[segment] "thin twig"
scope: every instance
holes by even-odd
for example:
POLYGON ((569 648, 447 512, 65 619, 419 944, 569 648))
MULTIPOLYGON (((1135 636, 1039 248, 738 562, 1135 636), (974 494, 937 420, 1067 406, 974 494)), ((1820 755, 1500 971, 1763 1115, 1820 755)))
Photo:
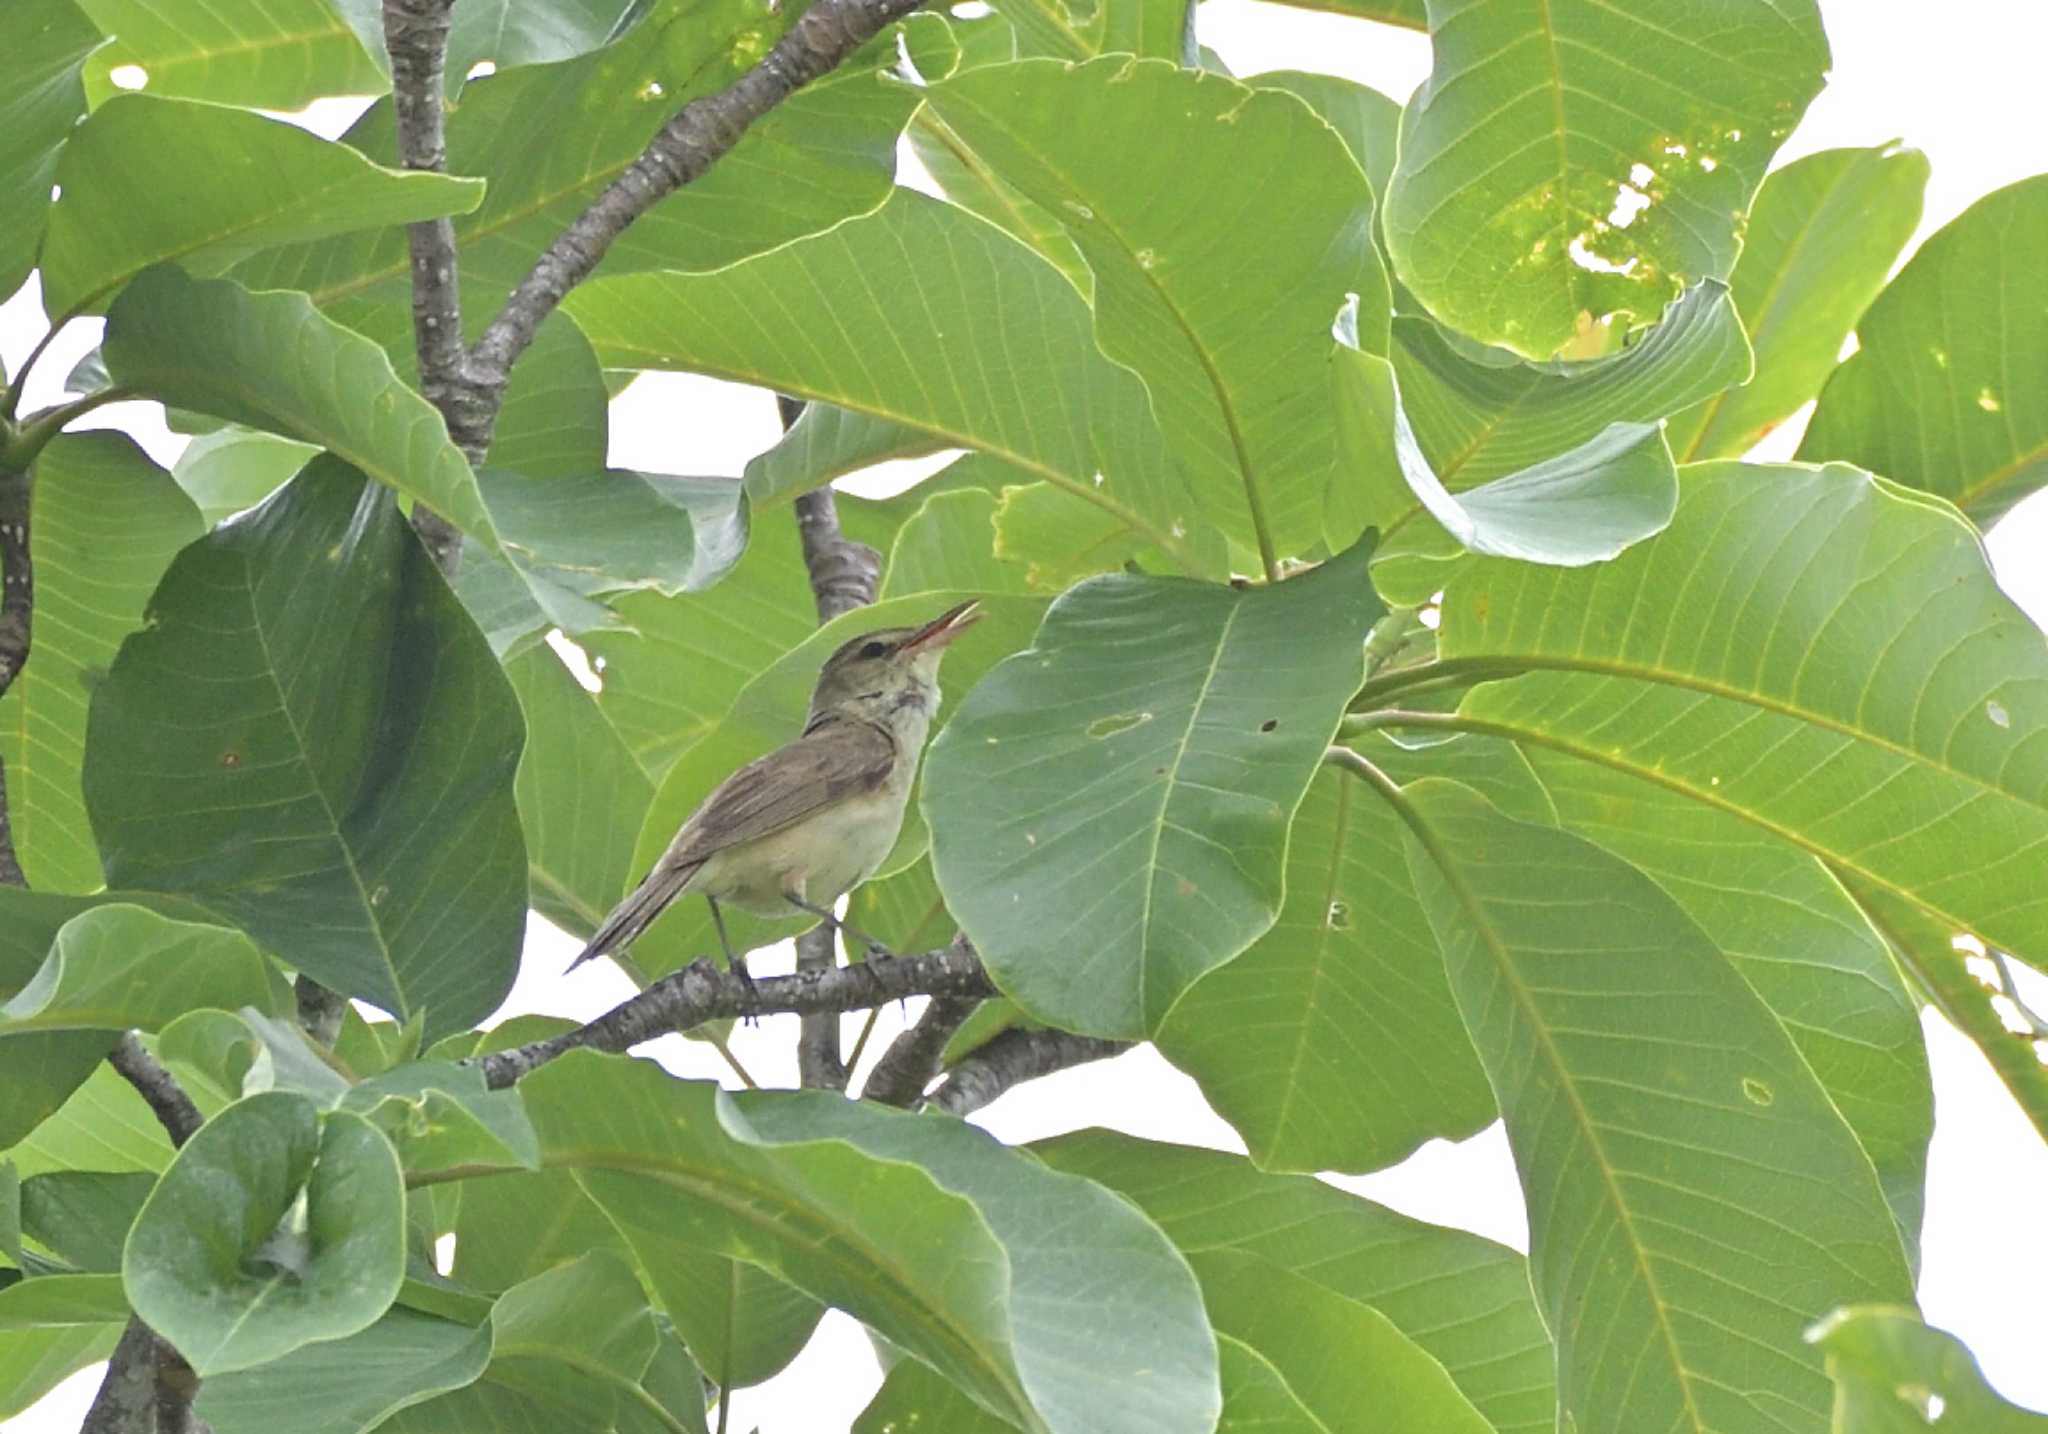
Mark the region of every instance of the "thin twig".
MULTIPOLYGON (((0 470, 0 697, 4 695, 25 666, 31 648, 34 586, 30 542, 31 496, 28 472, 0 470)), ((4 767, 0 767, 0 885, 25 886, 26 882, 13 845, 6 798, 4 767)))
POLYGON ((1114 1057, 1132 1048, 1133 1042, 1077 1035, 1063 1031, 1011 1028, 1000 1033, 953 1068, 945 1083, 929 1098, 928 1105, 953 1115, 963 1117, 983 1108, 1020 1083, 1086 1063, 1114 1057))
POLYGON ((975 954, 962 945, 920 955, 882 959, 779 977, 755 977, 750 986, 734 974, 702 959, 664 978, 578 1030, 487 1056, 478 1062, 489 1088, 505 1088, 553 1058, 580 1047, 620 1053, 648 1040, 715 1020, 783 1013, 818 1014, 863 1009, 915 995, 991 996, 996 990, 975 954))
POLYGON ((136 1034, 131 1031, 123 1034, 108 1056, 108 1061, 139 1093, 163 1126, 175 1146, 182 1146, 200 1127, 204 1118, 172 1074, 144 1047, 136 1034))
POLYGON ((916 1023, 899 1034, 886 1050, 862 1087, 862 1099, 907 1109, 916 1106, 939 1071, 946 1044, 981 1003, 978 997, 933 997, 916 1023))

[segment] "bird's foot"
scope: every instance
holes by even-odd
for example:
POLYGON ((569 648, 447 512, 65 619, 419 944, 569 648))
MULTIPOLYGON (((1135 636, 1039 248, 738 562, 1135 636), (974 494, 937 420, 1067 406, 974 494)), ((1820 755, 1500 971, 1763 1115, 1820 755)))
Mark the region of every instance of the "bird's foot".
MULTIPOLYGON (((748 969, 744 959, 734 955, 730 961, 730 969, 743 987, 747 1001, 750 1006, 758 1001, 758 988, 748 969)), ((749 1026, 758 1026, 759 1022, 758 1014, 750 1009, 743 1014, 743 1024, 749 1026)))

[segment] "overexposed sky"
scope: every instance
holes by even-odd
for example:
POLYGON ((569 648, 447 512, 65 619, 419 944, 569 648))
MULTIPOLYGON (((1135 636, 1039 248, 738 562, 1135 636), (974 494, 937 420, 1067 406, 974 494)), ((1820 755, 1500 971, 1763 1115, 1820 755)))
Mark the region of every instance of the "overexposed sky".
MULTIPOLYGON (((1989 191, 2048 168, 2048 91, 2037 73, 2048 48, 2048 6, 2032 0, 1822 0, 1835 60, 1834 77, 1784 151, 1781 162, 1819 149, 1903 139, 1933 161, 1922 237, 1989 191)), ((1938 1116, 1930 1173, 1921 1296, 1927 1319, 1964 1337, 2006 1397, 2048 1411, 2048 1151, 1968 1042, 1929 1016, 1938 1116)), ((1235 1133, 1208 1109, 1195 1086, 1146 1049, 1020 1088, 977 1119, 1004 1139, 1018 1142, 1092 1123, 1163 1139, 1241 1151, 1235 1133)), ((1426 38, 1245 0, 1208 0, 1200 15, 1201 35, 1241 76, 1286 67, 1339 73, 1403 99, 1428 72, 1426 38)), ((734 474, 779 432, 770 397, 701 379, 661 375, 641 381, 613 409, 612 461, 623 468, 734 474)), ((1526 1249, 1526 1224, 1499 1126, 1458 1146, 1435 1142, 1392 1172, 1334 1182, 1424 1218, 1469 1229, 1526 1249)), ((790 1373, 735 1398, 731 1429, 776 1434, 832 1434, 847 1428, 880 1381, 870 1345, 854 1321, 834 1314, 790 1373)), ((535 918, 523 976, 504 1014, 538 1010, 587 1020, 630 994, 630 986, 607 962, 559 977, 578 944, 535 918)), ((2038 624, 2048 624, 2048 494, 2022 505, 1989 536, 2001 582, 2038 624)), ((734 1048, 763 1084, 794 1084, 795 1018, 779 1016, 735 1033, 734 1048)), ((75 1429, 99 1377, 88 1370, 21 1418, 0 1424, 0 1434, 75 1429)), ((0 346, 12 371, 41 329, 33 292, 0 309, 0 346)), ((94 418, 129 428, 165 463, 182 447, 146 405, 115 405, 94 418)), ((55 397, 50 387, 98 337, 81 323, 42 364, 29 407, 55 397)), ((728 1074, 709 1048, 672 1037, 648 1049, 681 1073, 715 1079, 728 1074)), ((904 1023, 891 1006, 870 1043, 870 1059, 904 1023)), ((1772 435, 1770 456, 1786 456, 1796 444, 1797 422, 1772 435)), ((796 541, 774 517, 756 528, 755 542, 796 541)), ((762 952, 756 971, 788 969, 786 953, 762 952)))

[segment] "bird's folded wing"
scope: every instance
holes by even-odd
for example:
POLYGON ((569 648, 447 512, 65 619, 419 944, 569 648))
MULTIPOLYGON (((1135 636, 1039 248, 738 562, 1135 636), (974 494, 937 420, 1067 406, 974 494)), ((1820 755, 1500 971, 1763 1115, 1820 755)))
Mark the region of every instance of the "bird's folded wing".
POLYGON ((740 769, 708 797, 680 832, 658 865, 702 862, 716 852, 779 831, 840 800, 875 790, 887 779, 896 758, 894 741, 882 729, 861 721, 832 722, 740 769))

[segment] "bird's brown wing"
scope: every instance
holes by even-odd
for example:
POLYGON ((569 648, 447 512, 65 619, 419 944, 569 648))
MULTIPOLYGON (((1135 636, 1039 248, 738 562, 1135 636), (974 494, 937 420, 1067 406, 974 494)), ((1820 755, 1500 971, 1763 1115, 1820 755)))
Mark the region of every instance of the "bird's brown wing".
POLYGON ((896 757, 894 741, 881 729, 860 721, 837 721, 816 728, 798 740, 739 769, 703 802, 635 890, 610 914, 569 968, 631 943, 682 890, 700 865, 717 851, 776 832, 843 798, 874 790, 887 779, 896 757))

